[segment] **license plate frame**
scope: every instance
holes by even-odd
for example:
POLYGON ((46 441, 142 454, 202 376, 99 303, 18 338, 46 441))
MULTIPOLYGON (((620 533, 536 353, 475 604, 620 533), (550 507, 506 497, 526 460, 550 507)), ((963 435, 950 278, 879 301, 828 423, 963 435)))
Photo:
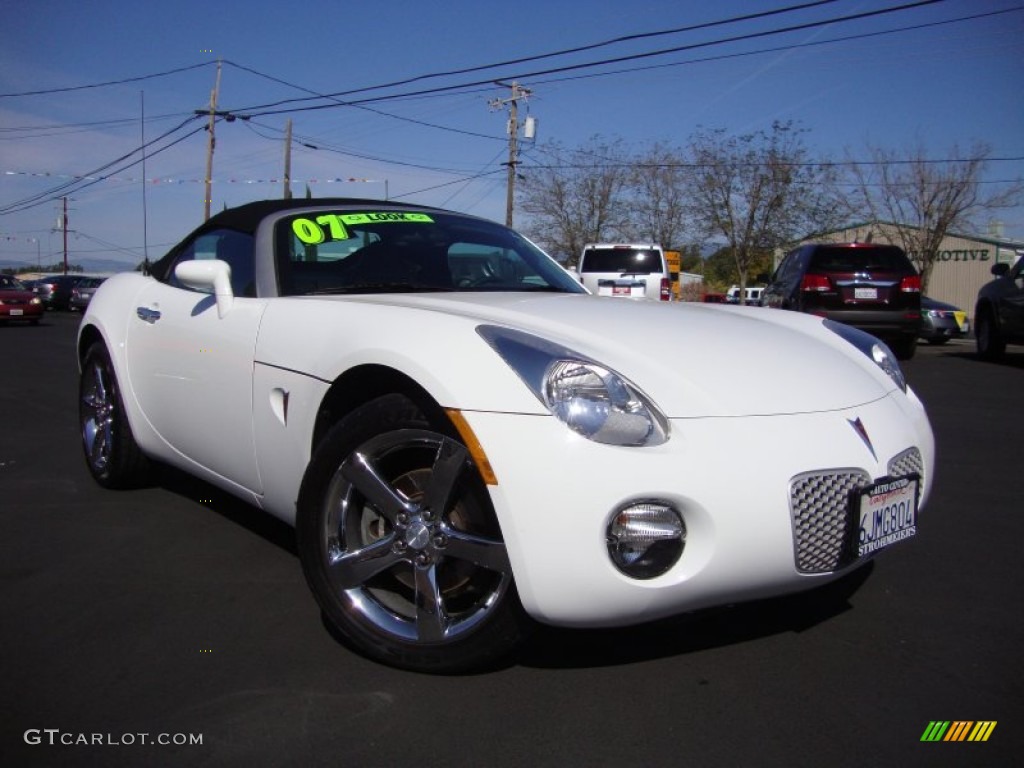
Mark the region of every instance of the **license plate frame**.
POLYGON ((854 491, 851 495, 852 510, 858 523, 854 533, 857 558, 861 558, 872 555, 896 543, 914 537, 917 533, 918 511, 918 492, 921 480, 918 474, 886 478, 854 491))
POLYGON ((600 279, 598 282, 598 295, 628 298, 640 297, 644 297, 646 293, 646 281, 637 279, 600 279))

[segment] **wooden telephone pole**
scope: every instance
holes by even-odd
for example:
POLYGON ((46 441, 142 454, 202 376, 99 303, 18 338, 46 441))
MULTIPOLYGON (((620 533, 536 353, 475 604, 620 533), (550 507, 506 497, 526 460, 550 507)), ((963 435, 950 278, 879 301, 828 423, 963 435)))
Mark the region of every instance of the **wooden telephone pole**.
POLYGON ((514 192, 516 173, 516 167, 518 163, 518 133, 519 129, 518 114, 518 101, 529 97, 533 91, 522 87, 514 80, 509 86, 501 82, 496 84, 511 88, 511 94, 509 98, 492 100, 488 105, 497 110, 508 103, 510 112, 507 131, 509 138, 509 148, 507 168, 506 225, 511 227, 513 223, 514 192))
POLYGON ((205 184, 204 205, 204 221, 210 219, 210 214, 212 195, 212 174, 213 158, 215 147, 215 121, 217 110, 222 64, 218 58, 215 86, 211 93, 210 100, 208 126, 208 145, 205 184))
POLYGON ((292 194, 290 186, 291 166, 292 125, 292 120, 288 118, 286 125, 284 164, 284 199, 292 199, 292 194))

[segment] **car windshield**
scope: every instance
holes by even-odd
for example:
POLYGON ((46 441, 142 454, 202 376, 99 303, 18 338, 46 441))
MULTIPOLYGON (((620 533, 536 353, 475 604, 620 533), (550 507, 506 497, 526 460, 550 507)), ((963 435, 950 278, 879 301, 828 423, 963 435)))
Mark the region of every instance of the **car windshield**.
POLYGON ((281 218, 276 225, 276 258, 280 295, 410 292, 535 291, 581 293, 586 291, 554 261, 515 231, 488 221, 433 211, 393 210, 310 210, 281 218))
POLYGON ((656 250, 630 247, 616 247, 612 248, 594 248, 586 249, 581 263, 581 273, 606 273, 610 272, 625 273, 657 273, 662 271, 660 256, 656 250))
POLYGON ((7 290, 13 290, 26 291, 30 290, 17 279, 7 275, 0 275, 0 289, 7 290))

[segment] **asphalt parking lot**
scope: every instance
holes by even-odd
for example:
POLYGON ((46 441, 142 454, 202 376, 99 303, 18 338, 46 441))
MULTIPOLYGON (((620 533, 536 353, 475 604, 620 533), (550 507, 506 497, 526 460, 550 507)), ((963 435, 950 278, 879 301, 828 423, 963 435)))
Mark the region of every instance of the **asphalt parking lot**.
POLYGON ((1022 617, 1024 516, 1020 488, 1024 349, 1012 349, 1002 365, 978 362, 968 341, 921 348, 904 370, 929 409, 938 443, 937 483, 915 539, 893 548, 853 577, 816 593, 707 612, 637 628, 609 631, 542 630, 514 663, 494 673, 436 678, 383 668, 350 653, 327 633, 305 584, 288 527, 204 485, 167 471, 158 487, 128 492, 105 492, 90 480, 80 454, 76 418, 75 314, 49 313, 40 327, 0 327, 0 614, 3 618, 0 765, 531 766, 704 766, 1019 765, 1024 754, 1024 621, 1022 617), (922 742, 931 721, 995 721, 986 742, 922 742))

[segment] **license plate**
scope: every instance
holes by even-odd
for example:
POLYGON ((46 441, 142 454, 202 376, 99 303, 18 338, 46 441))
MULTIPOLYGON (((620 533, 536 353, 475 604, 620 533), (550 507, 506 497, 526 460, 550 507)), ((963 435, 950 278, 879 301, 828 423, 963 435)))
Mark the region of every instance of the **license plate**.
POLYGON ((10 309, 9 314, 12 316, 20 316, 24 314, 24 310, 20 309, 10 309))
POLYGON ((860 490, 858 497, 859 520, 858 557, 869 555, 883 548, 916 535, 917 509, 917 491, 919 480, 916 476, 889 479, 860 490))
POLYGON ((643 297, 645 294, 646 283, 641 280, 624 280, 600 279, 598 282, 598 295, 605 296, 634 297, 643 297))
POLYGON ((877 299, 878 295, 877 288, 871 287, 856 287, 854 290, 854 295, 855 299, 867 299, 872 300, 877 299))

